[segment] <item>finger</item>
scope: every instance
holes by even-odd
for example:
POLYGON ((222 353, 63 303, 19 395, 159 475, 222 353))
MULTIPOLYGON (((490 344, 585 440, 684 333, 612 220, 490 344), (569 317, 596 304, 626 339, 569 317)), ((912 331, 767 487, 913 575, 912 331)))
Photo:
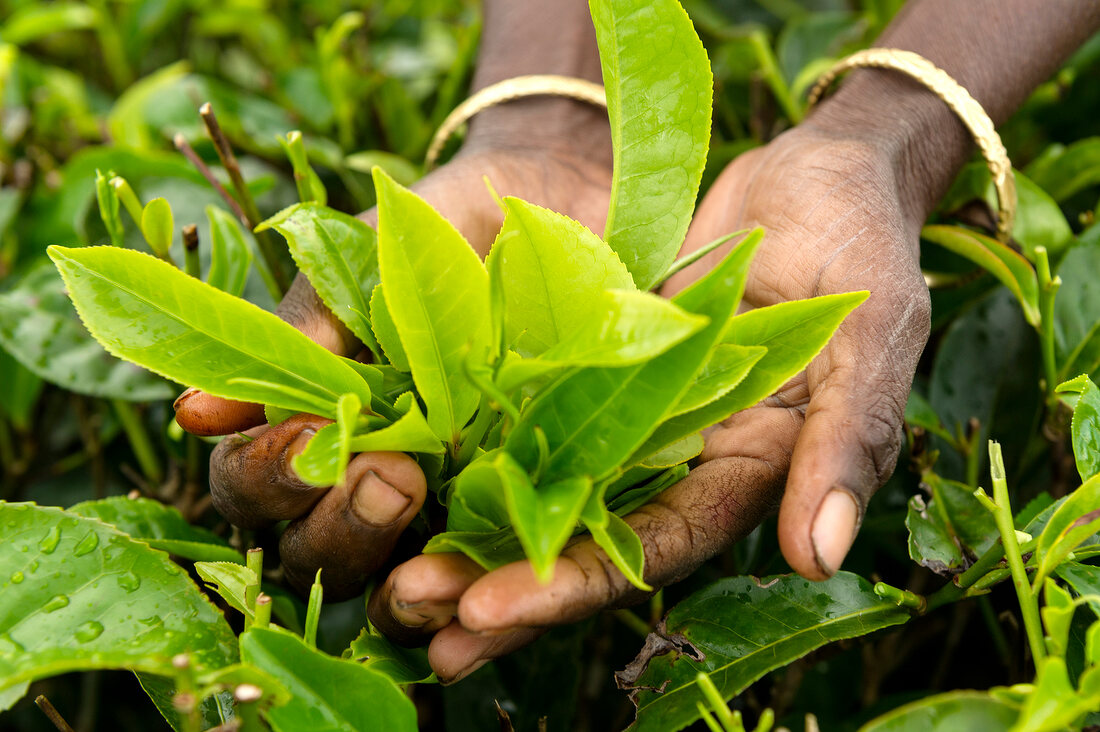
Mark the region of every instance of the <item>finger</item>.
POLYGON ((214 507, 231 523, 242 528, 260 528, 282 520, 297 518, 307 512, 320 498, 327 489, 307 485, 299 479, 291 466, 291 459, 302 450, 314 433, 330 421, 312 415, 299 414, 274 427, 260 426, 244 433, 227 437, 215 447, 210 460, 210 490, 214 507))
POLYGON ((472 583, 485 574, 485 570, 464 555, 453 553, 419 555, 394 569, 385 582, 376 588, 368 602, 368 616, 373 624, 390 639, 407 646, 422 645, 431 635, 449 624, 456 615, 459 598, 472 583))
POLYGON ((422 507, 426 494, 426 481, 416 462, 406 454, 394 452, 373 452, 356 455, 349 464, 344 482, 327 490, 307 515, 291 524, 280 539, 280 553, 288 581, 303 593, 308 591, 318 569, 322 570, 322 580, 327 599, 345 599, 361 592, 368 578, 387 560, 398 538, 422 507))
POLYGON ((780 513, 778 531, 781 550, 793 569, 809 579, 824 579, 838 571, 853 542, 869 498, 894 470, 901 443, 904 409, 917 361, 930 329, 927 289, 909 287, 892 292, 910 293, 904 298, 878 291, 845 322, 832 341, 807 370, 812 394, 791 462, 791 469, 780 513))
POLYGON ((528 645, 542 634, 545 630, 529 628, 493 635, 475 634, 465 629, 457 622, 453 622, 434 635, 428 650, 428 661, 443 685, 452 684, 468 676, 488 662, 528 645))
MULTIPOLYGON (((684 577, 717 552, 753 529, 776 505, 786 465, 780 453, 772 459, 745 456, 718 458, 700 465, 683 480, 625 518, 641 539, 645 555, 645 579, 652 585, 661 587, 684 577)), ((592 539, 586 539, 566 549, 556 563, 553 579, 545 585, 538 582, 528 562, 513 563, 494 571, 473 583, 459 601, 458 617, 463 627, 473 632, 498 632, 529 627, 542 627, 580 620, 604 608, 630 604, 645 596, 627 581, 592 539)), ((772 417, 767 413, 760 413, 764 422, 772 417)))
POLYGON ((263 406, 258 404, 234 401, 213 396, 192 387, 183 392, 173 404, 177 422, 186 431, 196 435, 205 436, 225 435, 250 429, 266 422, 263 406))

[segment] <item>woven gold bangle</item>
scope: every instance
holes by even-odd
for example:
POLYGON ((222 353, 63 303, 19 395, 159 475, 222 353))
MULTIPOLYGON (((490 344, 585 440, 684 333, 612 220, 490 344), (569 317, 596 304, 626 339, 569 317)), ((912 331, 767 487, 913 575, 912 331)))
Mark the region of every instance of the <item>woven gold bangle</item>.
POLYGON ((437 130, 430 143, 425 160, 425 170, 432 170, 446 142, 462 125, 479 112, 501 103, 531 96, 547 95, 567 97, 605 108, 607 107, 605 91, 601 85, 579 78, 551 75, 530 75, 510 78, 481 89, 463 102, 450 113, 437 130))
POLYGON ((906 74, 928 88, 947 104, 969 130, 981 151, 990 171, 998 199, 999 210, 997 233, 1000 240, 1007 243, 1012 230, 1016 214, 1017 203, 1015 182, 1011 164, 1004 146, 990 118, 969 92, 945 72, 920 55, 906 50, 883 48, 871 48, 853 54, 843 59, 819 78, 808 97, 808 106, 813 106, 837 77, 850 69, 864 67, 891 69, 906 74))

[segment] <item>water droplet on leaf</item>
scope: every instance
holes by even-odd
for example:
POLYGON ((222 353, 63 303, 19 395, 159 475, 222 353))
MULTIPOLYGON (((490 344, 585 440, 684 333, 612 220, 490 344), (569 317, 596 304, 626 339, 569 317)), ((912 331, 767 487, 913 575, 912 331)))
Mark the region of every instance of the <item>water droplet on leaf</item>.
POLYGON ((51 554, 57 547, 59 543, 61 535, 61 530, 60 526, 55 525, 43 538, 39 543, 39 549, 46 554, 51 554))
POLYGON ((21 584, 24 580, 24 574, 20 571, 16 571, 12 573, 10 579, 12 584, 21 584))
POLYGON ((75 630, 74 635, 79 642, 86 643, 96 639, 101 635, 104 629, 102 624, 94 620, 90 620, 82 624, 75 630))
POLYGON ((56 595, 47 602, 43 607, 43 611, 46 613, 51 613, 61 609, 69 605, 70 601, 67 595, 56 595))
POLYGON ((141 581, 139 577, 131 571, 118 575, 117 580, 118 586, 128 592, 132 592, 136 590, 140 587, 141 581))
POLYGON ((0 655, 7 655, 24 652, 24 647, 10 637, 7 633, 2 633, 0 636, 0 655))
POLYGON ((93 531, 81 540, 74 549, 74 556, 83 556, 93 551, 98 546, 99 540, 98 534, 93 531))

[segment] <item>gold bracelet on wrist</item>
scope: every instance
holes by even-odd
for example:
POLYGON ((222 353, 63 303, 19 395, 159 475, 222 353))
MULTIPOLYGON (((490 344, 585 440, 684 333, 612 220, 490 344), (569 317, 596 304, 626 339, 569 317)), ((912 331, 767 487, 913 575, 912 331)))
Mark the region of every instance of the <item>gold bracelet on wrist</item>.
POLYGON ((883 48, 871 48, 856 53, 843 59, 820 77, 810 92, 808 99, 809 106, 813 106, 838 76, 852 68, 863 67, 891 69, 905 74, 924 85, 946 103, 968 129, 979 147, 991 174, 999 205, 997 236, 1003 242, 1007 242, 1012 231, 1017 205, 1015 182, 1011 164, 1004 146, 990 118, 969 92, 945 72, 920 55, 906 50, 883 48))
POLYGON ((607 107, 605 91, 601 85, 579 78, 551 75, 530 75, 510 78, 481 89, 454 109, 442 123, 431 140, 425 159, 425 170, 432 170, 445 144, 461 125, 481 111, 501 103, 526 97, 544 95, 567 97, 605 108, 607 107))

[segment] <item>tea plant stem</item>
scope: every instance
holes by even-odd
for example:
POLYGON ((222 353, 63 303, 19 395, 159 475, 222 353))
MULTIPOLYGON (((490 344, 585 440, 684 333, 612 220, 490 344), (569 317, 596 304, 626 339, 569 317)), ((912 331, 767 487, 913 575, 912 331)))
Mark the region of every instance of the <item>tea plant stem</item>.
POLYGON ((751 33, 749 38, 763 77, 775 96, 777 101, 792 124, 796 124, 802 120, 803 114, 801 110, 792 98, 790 90, 779 69, 774 55, 764 33, 758 30, 751 33))
POLYGON ((316 575, 314 584, 312 585, 308 601, 306 618, 304 628, 303 639, 308 646, 315 648, 318 624, 323 598, 323 588, 320 580, 321 570, 318 570, 316 575))
POLYGON ((227 204, 243 225, 249 225, 248 218, 237 201, 224 187, 206 164, 193 149, 182 134, 177 134, 174 138, 174 145, 197 169, 218 193, 227 204))
POLYGON ((143 475, 152 487, 159 485, 163 479, 163 471, 149 436, 140 420, 132 403, 119 399, 112 399, 111 404, 127 437, 143 475))
POLYGON ((1052 277, 1047 250, 1043 247, 1037 247, 1035 251, 1039 290, 1039 304, 1040 316, 1039 333, 1045 381, 1045 392, 1048 411, 1053 411, 1057 404, 1058 399, 1054 391, 1058 383, 1054 338, 1054 305, 1056 294, 1061 285, 1060 277, 1052 277))
POLYGON ((648 624, 628 609, 618 609, 611 612, 613 616, 627 627, 637 633, 643 638, 647 638, 652 629, 648 624))
POLYGON ((1026 631, 1034 662, 1037 666, 1046 656, 1046 652, 1036 598, 1032 595, 1012 516, 1000 444, 990 440, 989 448, 995 508, 993 515, 1005 550, 1005 554, 1019 602, 1026 631))
POLYGON ((74 732, 74 730, 60 714, 45 695, 40 695, 35 699, 35 703, 39 708, 60 732, 74 732))
MULTIPOLYGON (((201 106, 199 111, 221 161, 228 174, 239 199, 250 228, 254 230, 261 220, 258 208, 245 182, 236 157, 226 136, 220 126, 209 102, 201 106)), ((271 237, 270 232, 265 230, 256 234, 256 239, 264 259, 281 292, 285 294, 289 286, 289 282, 280 262, 274 241, 271 237)))
POLYGON ((253 622, 252 627, 264 629, 268 627, 271 619, 272 605, 272 598, 265 594, 261 593, 257 598, 255 602, 255 618, 253 622))
POLYGON ((693 264, 723 245, 735 237, 740 236, 748 232, 746 228, 723 236, 701 247, 697 250, 673 262, 654 287, 658 287, 678 272, 693 264))
POLYGON ((201 270, 198 250, 199 242, 196 224, 188 224, 182 227, 181 233, 185 254, 185 270, 187 274, 197 279, 201 279, 201 270))

